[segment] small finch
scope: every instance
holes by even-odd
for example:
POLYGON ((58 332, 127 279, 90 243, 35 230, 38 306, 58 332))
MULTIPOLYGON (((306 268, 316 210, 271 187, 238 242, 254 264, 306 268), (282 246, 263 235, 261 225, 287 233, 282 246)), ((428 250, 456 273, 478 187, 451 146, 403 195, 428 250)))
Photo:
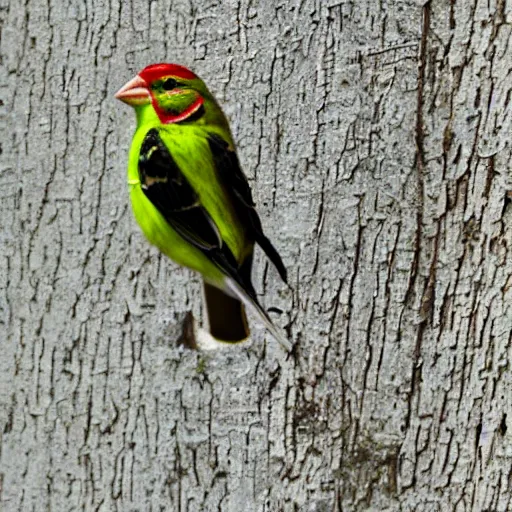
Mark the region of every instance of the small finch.
POLYGON ((240 166, 228 122, 220 107, 201 79, 185 67, 173 64, 155 64, 147 67, 120 89, 114 96, 136 109, 137 126, 130 149, 128 167, 128 181, 132 206, 137 221, 148 240, 175 262, 199 272, 203 277, 210 332, 216 340, 234 343, 245 339, 250 335, 244 306, 257 315, 272 334, 289 351, 291 344, 275 326, 259 302, 251 280, 251 270, 255 243, 259 244, 278 271, 283 281, 287 283, 287 272, 280 256, 263 232, 248 182, 240 166))

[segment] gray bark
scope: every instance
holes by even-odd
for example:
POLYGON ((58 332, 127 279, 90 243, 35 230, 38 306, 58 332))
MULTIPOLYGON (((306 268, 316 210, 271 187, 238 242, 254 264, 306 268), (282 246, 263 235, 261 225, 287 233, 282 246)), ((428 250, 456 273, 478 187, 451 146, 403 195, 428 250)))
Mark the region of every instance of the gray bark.
POLYGON ((512 4, 503 0, 361 1, 290 0, 279 2, 172 0, 69 0, 0 0, 1 33, 0 278, 0 510, 10 511, 447 511, 511 511, 512 327, 511 27, 512 4), (266 231, 283 256, 291 277, 290 291, 258 252, 253 279, 266 304, 284 312, 273 317, 298 345, 290 358, 254 321, 252 342, 229 349, 200 353, 177 346, 187 311, 203 319, 200 278, 174 265, 146 243, 133 220, 126 191, 126 157, 134 126, 133 112, 112 98, 115 91, 145 65, 159 60, 187 64, 204 78, 228 114, 266 231))

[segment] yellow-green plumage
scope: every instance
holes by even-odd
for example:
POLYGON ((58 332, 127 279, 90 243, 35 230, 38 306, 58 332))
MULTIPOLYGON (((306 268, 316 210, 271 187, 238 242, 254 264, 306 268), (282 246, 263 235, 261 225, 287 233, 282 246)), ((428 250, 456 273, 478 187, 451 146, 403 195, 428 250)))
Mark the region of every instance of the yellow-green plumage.
POLYGON ((245 177, 239 168, 231 133, 224 114, 202 81, 185 68, 173 65, 156 65, 148 67, 118 93, 117 97, 133 106, 137 115, 137 127, 130 150, 128 170, 128 181, 132 206, 137 221, 148 240, 175 262, 199 272, 207 282, 228 295, 206 288, 206 301, 215 302, 209 310, 210 325, 213 334, 234 342, 249 335, 241 301, 256 312, 281 343, 288 348, 290 344, 276 329, 258 302, 250 280, 250 271, 254 243, 258 242, 276 265, 282 277, 286 280, 286 271, 278 254, 263 233, 245 177))
POLYGON ((147 239, 175 262, 199 272, 211 283, 219 285, 225 276, 202 252, 187 242, 174 230, 142 191, 138 169, 140 148, 146 134, 153 128, 159 129, 160 135, 180 168, 199 195, 201 202, 212 217, 218 227, 223 239, 230 248, 237 260, 241 261, 252 249, 252 244, 248 244, 242 227, 234 215, 216 178, 212 159, 207 146, 204 126, 198 126, 171 124, 163 126, 151 105, 137 108, 137 118, 138 124, 130 150, 128 173, 128 181, 130 188, 130 197, 135 217, 147 239))

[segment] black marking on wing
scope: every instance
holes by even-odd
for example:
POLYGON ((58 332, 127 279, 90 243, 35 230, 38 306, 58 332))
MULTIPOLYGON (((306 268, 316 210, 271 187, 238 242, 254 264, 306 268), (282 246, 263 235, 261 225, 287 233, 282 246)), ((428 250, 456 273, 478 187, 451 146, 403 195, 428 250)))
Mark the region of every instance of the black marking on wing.
POLYGON ((222 243, 218 229, 206 211, 200 204, 196 193, 178 167, 167 148, 161 139, 156 129, 152 129, 147 134, 142 144, 139 157, 139 176, 144 193, 176 231, 188 241, 197 247, 204 249, 219 247, 222 243))
POLYGON ((201 205, 197 194, 184 175, 161 139, 157 129, 152 129, 147 134, 141 146, 138 169, 143 192, 169 223, 183 238, 200 250, 212 261, 228 275, 244 288, 250 297, 256 300, 256 294, 249 278, 247 279, 244 272, 240 272, 240 268, 227 244, 224 244, 218 229, 208 212, 201 205))
POLYGON ((254 241, 258 243, 277 269, 284 282, 287 282, 287 271, 279 254, 268 238, 264 235, 260 219, 255 208, 250 187, 246 178, 240 167, 235 150, 230 149, 228 143, 218 135, 214 134, 209 136, 208 140, 218 174, 232 200, 235 210, 243 225, 247 227, 249 235, 254 241))

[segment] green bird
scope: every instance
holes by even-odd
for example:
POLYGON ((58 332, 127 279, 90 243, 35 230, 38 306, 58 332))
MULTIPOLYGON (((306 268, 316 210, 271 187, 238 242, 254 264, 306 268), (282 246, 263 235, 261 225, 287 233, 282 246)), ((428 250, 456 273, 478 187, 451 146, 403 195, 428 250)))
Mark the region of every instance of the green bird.
POLYGON ((137 126, 129 152, 128 179, 131 201, 135 217, 147 239, 174 262, 199 272, 203 277, 210 332, 215 339, 227 342, 240 342, 250 335, 244 306, 257 315, 272 334, 288 351, 292 346, 275 326, 259 302, 250 279, 254 246, 257 242, 277 269, 283 281, 287 283, 287 272, 280 256, 263 232, 248 182, 240 166, 228 121, 217 102, 202 80, 187 68, 174 64, 155 64, 147 67, 120 89, 114 96, 136 109, 137 126))

